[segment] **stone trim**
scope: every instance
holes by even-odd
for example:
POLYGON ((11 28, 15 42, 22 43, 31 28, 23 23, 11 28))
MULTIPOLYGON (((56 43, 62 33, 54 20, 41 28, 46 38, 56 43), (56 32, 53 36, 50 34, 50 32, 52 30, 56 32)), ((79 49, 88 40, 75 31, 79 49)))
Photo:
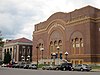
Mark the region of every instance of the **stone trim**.
MULTIPOLYGON (((79 25, 80 24, 86 23, 91 21, 91 22, 100 22, 100 17, 97 18, 87 17, 87 16, 84 16, 83 18, 75 19, 75 20, 67 21, 67 23, 65 24, 67 28, 69 26, 79 25)), ((57 21, 62 21, 62 20, 57 20, 57 19, 50 22, 46 28, 37 31, 34 31, 33 34, 37 35, 37 34, 41 34, 42 32, 45 32, 48 28, 50 25, 52 23, 57 20, 57 21)), ((64 26, 63 25, 61 26, 61 24, 60 25, 58 24, 54 26, 51 26, 51 28, 58 26, 62 27, 65 30, 64 26)), ((65 23, 65 22, 64 22, 65 23)), ((49 32, 48 33, 49 33, 49 32)))
POLYGON ((17 45, 32 45, 32 43, 27 43, 15 42, 17 43, 5 44, 4 47, 8 46, 17 45))

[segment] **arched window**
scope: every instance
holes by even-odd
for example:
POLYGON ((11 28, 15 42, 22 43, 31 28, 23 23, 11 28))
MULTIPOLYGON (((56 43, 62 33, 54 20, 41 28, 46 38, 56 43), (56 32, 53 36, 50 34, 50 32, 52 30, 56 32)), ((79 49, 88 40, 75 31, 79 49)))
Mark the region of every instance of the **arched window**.
POLYGON ((75 38, 75 41, 76 47, 80 47, 80 43, 78 38, 75 38))
POLYGON ((54 41, 54 45, 57 46, 57 41, 54 41))
POLYGON ((75 48, 75 41, 76 40, 72 39, 72 47, 75 48))
POLYGON ((39 42, 39 48, 43 47, 42 46, 41 42, 40 44, 39 42))
POLYGON ((62 41, 60 39, 58 42, 59 45, 62 45, 62 41))
POLYGON ((83 40, 84 39, 80 38, 80 46, 83 47, 83 40))
POLYGON ((50 45, 50 51, 53 52, 53 42, 51 40, 50 45))
POLYGON ((51 46, 53 46, 53 42, 51 40, 50 45, 51 46))
POLYGON ((58 41, 59 51, 63 50, 62 45, 62 40, 60 40, 58 41))

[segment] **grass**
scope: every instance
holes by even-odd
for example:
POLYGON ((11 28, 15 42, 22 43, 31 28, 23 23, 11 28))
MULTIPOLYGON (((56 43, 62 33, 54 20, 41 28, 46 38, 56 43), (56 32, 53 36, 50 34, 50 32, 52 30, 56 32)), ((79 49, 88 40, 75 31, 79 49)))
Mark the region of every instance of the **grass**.
POLYGON ((100 69, 100 66, 92 66, 92 69, 100 69))

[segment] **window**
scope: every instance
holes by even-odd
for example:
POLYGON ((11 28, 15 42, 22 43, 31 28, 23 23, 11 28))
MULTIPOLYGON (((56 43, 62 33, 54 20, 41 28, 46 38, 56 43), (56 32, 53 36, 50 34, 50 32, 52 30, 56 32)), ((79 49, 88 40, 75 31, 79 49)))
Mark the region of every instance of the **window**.
POLYGON ((10 54, 12 54, 12 48, 10 48, 10 54))
POLYGON ((52 53, 53 49, 53 42, 51 40, 50 45, 50 50, 52 53))
POLYGON ((5 54, 6 53, 6 49, 4 49, 5 54))
POLYGON ((80 47, 79 40, 78 38, 75 38, 76 47, 80 47))
POLYGON ((81 37, 80 40, 81 47, 83 47, 83 39, 81 37))
POLYGON ((57 46, 57 41, 54 41, 54 45, 57 46))
POLYGON ((77 38, 72 39, 71 42, 72 46, 70 47, 72 47, 72 51, 74 54, 78 54, 82 53, 83 47, 82 49, 83 45, 83 39, 81 38, 75 37, 77 38))

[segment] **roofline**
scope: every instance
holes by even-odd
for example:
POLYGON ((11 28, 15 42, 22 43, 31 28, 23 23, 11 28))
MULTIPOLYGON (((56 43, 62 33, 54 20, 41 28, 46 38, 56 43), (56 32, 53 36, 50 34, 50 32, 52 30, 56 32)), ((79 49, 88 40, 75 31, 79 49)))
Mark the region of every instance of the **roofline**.
POLYGON ((8 46, 19 45, 34 45, 31 43, 25 43, 21 42, 17 42, 15 43, 5 44, 4 47, 8 46))

